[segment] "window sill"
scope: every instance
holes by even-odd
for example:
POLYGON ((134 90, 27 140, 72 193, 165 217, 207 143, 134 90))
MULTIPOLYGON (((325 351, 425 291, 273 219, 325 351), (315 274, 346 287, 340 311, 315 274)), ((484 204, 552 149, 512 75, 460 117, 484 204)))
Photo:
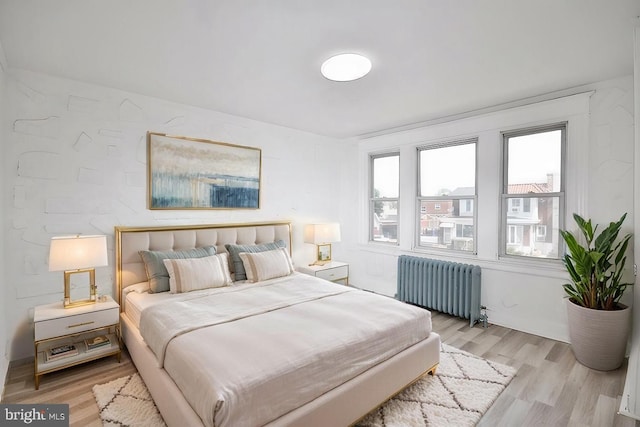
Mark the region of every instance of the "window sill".
POLYGON ((369 242, 366 244, 361 245, 361 249, 365 252, 391 256, 407 255, 425 257, 455 262, 478 265, 482 268, 497 271, 518 273, 521 274, 534 274, 538 276, 567 280, 568 276, 565 268, 561 260, 527 259, 520 259, 513 257, 498 257, 494 259, 483 258, 474 253, 463 253, 452 251, 446 251, 428 250, 421 248, 414 248, 410 250, 403 249, 396 245, 391 245, 383 243, 369 242))

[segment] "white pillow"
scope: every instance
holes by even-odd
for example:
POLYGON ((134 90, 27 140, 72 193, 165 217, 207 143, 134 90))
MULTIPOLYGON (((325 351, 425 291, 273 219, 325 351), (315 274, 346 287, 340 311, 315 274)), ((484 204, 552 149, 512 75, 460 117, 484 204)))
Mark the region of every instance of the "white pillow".
POLYGON ((255 253, 243 252, 239 254, 245 268, 248 282, 256 282, 279 277, 288 276, 294 272, 294 268, 286 248, 280 248, 278 249, 255 253))
POLYGON ((196 290, 227 286, 232 283, 228 264, 228 255, 225 253, 199 258, 177 259, 164 259, 163 262, 169 274, 170 293, 182 293, 196 290))
POLYGON ((149 291, 150 287, 148 281, 146 282, 142 282, 127 286, 127 287, 122 290, 123 294, 125 295, 131 292, 142 293, 150 292, 149 291))

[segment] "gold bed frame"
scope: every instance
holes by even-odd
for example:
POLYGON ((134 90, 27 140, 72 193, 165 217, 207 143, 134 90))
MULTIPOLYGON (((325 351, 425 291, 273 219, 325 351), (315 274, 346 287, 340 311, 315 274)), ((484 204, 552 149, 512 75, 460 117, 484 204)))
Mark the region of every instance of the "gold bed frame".
MULTIPOLYGON (((337 411, 353 412, 354 397, 359 400, 373 388, 380 384, 379 377, 387 375, 387 380, 395 381, 400 368, 403 377, 409 375, 403 383, 386 390, 383 395, 376 393, 375 407, 371 398, 367 406, 370 411, 383 404, 397 394, 426 375, 435 373, 439 361, 440 339, 438 333, 432 332, 429 338, 399 353, 371 369, 377 373, 369 374, 363 380, 362 375, 355 378, 302 407, 294 410, 280 418, 268 424, 268 426, 279 426, 302 422, 310 426, 325 426, 327 417, 335 419, 337 411), (427 356, 428 368, 422 361, 419 371, 415 365, 418 357, 420 359, 427 356), (406 362, 413 366, 410 370, 406 362)), ((122 235, 128 233, 191 230, 245 228, 267 226, 286 226, 288 232, 287 245, 291 254, 292 240, 291 221, 273 221, 269 222, 219 224, 206 224, 167 226, 135 227, 115 226, 117 300, 120 304, 123 285, 122 268, 123 264, 122 253, 122 235)), ((164 404, 158 402, 159 409, 164 405, 169 412, 162 415, 171 417, 171 419, 165 419, 168 425, 183 425, 187 417, 197 415, 185 412, 174 400, 168 400, 163 396, 164 404)), ((124 320, 126 316, 122 313, 121 323, 126 331, 128 320, 124 320)), ((143 370, 152 373, 146 365, 143 370)), ((343 413, 337 418, 345 418, 343 413)), ((348 422, 356 424, 360 420, 348 422)), ((148 388, 154 395, 152 387, 148 388)), ((134 352, 139 354, 137 347, 134 352)), ((355 406, 362 406, 361 402, 355 406)))

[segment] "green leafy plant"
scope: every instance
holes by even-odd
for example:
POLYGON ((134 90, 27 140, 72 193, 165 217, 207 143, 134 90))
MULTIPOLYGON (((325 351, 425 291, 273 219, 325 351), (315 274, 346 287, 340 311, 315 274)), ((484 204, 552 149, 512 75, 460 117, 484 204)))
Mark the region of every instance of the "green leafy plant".
POLYGON ((596 236, 598 226, 593 226, 591 220, 587 221, 577 214, 572 215, 587 245, 581 245, 573 234, 564 230, 560 231, 569 251, 563 258, 563 262, 569 273, 573 282, 563 285, 564 290, 572 302, 587 308, 602 310, 615 310, 620 308, 619 302, 625 290, 631 283, 624 283, 622 279, 626 258, 626 252, 631 234, 625 235, 621 240, 617 241, 618 236, 623 222, 626 217, 626 213, 616 222, 612 222, 596 236))

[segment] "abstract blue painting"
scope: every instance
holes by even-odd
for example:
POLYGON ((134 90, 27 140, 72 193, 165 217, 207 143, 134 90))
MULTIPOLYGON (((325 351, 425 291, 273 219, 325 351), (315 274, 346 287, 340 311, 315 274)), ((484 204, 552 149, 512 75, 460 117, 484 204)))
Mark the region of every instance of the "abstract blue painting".
POLYGON ((258 209, 260 205, 261 150, 257 148, 205 140, 148 132, 147 137, 148 189, 148 205, 150 209, 258 209))

